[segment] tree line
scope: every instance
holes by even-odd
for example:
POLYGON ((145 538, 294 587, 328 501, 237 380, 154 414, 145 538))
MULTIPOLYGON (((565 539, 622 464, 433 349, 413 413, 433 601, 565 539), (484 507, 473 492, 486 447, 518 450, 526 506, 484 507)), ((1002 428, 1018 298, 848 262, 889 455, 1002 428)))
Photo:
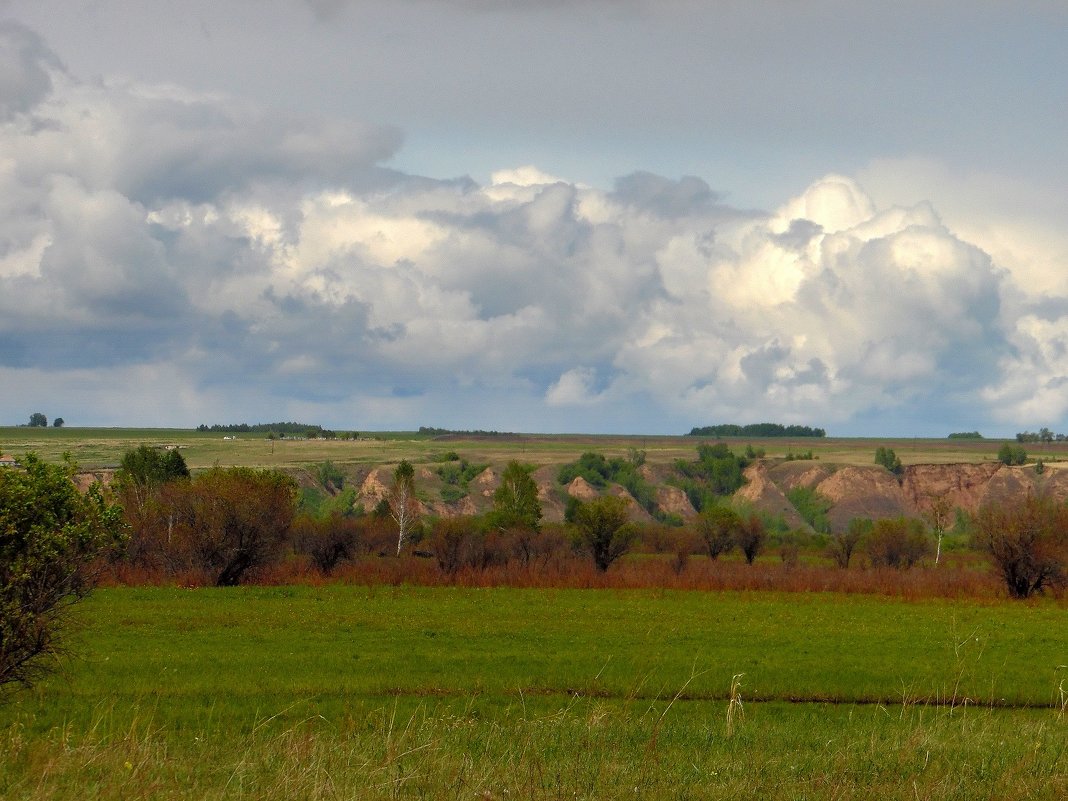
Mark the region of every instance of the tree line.
POLYGON ((1068 435, 1061 433, 1055 433, 1043 426, 1038 432, 1025 431, 1016 433, 1016 441, 1020 443, 1042 443, 1063 442, 1068 440, 1068 435))
MULTIPOLYGON (((27 427, 39 427, 44 428, 48 426, 48 418, 43 412, 34 412, 30 415, 28 424, 21 424, 27 427)), ((52 424, 54 428, 60 428, 64 426, 66 421, 61 417, 56 417, 52 424)))
POLYGON ((827 432, 823 429, 800 425, 784 425, 776 423, 757 423, 748 425, 724 424, 695 427, 689 432, 689 436, 726 437, 825 437, 827 432))

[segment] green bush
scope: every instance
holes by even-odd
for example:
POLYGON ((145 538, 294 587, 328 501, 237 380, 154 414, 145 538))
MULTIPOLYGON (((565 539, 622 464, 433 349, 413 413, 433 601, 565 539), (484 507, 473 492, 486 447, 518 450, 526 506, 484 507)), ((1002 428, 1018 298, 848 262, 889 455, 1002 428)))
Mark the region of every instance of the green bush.
POLYGON ((85 496, 78 492, 71 480, 75 467, 70 463, 60 466, 45 464, 32 452, 20 458, 21 470, 0 469, 0 686, 10 683, 28 684, 47 671, 59 646, 66 615, 70 605, 87 594, 95 581, 94 569, 104 558, 118 552, 125 543, 125 530, 119 508, 106 502, 95 484, 85 496))
POLYGON ((1021 446, 1015 446, 1005 442, 999 449, 997 457, 1000 462, 1008 466, 1021 465, 1025 464, 1027 460, 1027 455, 1025 449, 1021 446))
POLYGON ((831 530, 827 514, 833 506, 832 502, 813 488, 797 486, 786 493, 788 499, 805 521, 817 532, 827 533, 831 530))
POLYGON ((694 462, 678 459, 674 465, 680 476, 673 482, 686 493, 689 500, 697 511, 702 511, 705 507, 716 503, 718 498, 731 495, 745 484, 742 472, 748 463, 746 459, 735 455, 725 444, 720 443, 715 445, 703 444, 697 447, 698 457, 694 462))
POLYGON ((645 452, 631 448, 628 459, 617 457, 609 460, 604 455, 593 452, 585 452, 574 462, 561 466, 556 478, 561 485, 569 485, 576 477, 581 477, 592 486, 599 489, 605 488, 609 482, 617 483, 624 487, 639 505, 652 515, 656 512, 655 490, 641 475, 639 469, 645 461, 645 452))
POLYGON ((436 471, 444 483, 440 491, 440 495, 445 502, 452 503, 458 501, 468 494, 470 482, 487 468, 487 464, 473 464, 460 458, 453 451, 444 455, 448 458, 445 464, 439 467, 436 471))
POLYGON ((892 448, 887 448, 879 446, 876 450, 874 461, 896 475, 900 475, 903 471, 903 467, 900 459, 892 448))

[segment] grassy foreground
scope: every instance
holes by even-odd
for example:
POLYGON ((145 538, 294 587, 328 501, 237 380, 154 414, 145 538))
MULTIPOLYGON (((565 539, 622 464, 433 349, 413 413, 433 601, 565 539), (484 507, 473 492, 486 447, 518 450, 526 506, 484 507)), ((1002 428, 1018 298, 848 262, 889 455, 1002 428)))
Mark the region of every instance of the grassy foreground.
POLYGON ((79 659, 39 688, 7 698, 0 708, 0 798, 23 798, 997 798, 1063 798, 1068 791, 1068 611, 1058 605, 911 603, 852 596, 327 586, 219 590, 119 589, 101 591, 80 609, 79 659))

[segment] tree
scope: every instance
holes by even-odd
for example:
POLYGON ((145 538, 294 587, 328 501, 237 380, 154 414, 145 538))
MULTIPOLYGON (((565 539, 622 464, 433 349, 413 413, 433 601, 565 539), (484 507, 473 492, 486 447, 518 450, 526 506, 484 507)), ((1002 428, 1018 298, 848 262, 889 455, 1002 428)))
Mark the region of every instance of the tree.
POLYGON ((30 415, 29 424, 30 427, 48 427, 47 418, 42 412, 35 412, 30 415))
POLYGON ((998 460, 1007 466, 1022 465, 1026 463, 1027 459, 1027 455, 1025 449, 1020 446, 1014 446, 1008 443, 1004 443, 999 449, 997 456, 998 460))
POLYGON ((296 551, 307 555, 319 571, 325 575, 329 575, 341 561, 351 558, 359 547, 362 530, 358 521, 339 514, 333 514, 327 517, 319 518, 303 515, 296 519, 292 527, 292 538, 296 551))
POLYGON ((1015 598, 1025 598, 1049 588, 1068 586, 1068 508, 1048 499, 1029 496, 1022 501, 986 505, 979 510, 973 532, 973 543, 988 556, 999 571, 1011 596, 1015 598))
POLYGON ((598 570, 602 572, 607 571, 611 564, 628 552, 636 535, 634 528, 629 522, 629 501, 618 496, 606 495, 579 505, 573 514, 578 544, 591 555, 598 570))
POLYGON ((873 521, 866 518, 852 518, 845 532, 833 533, 828 548, 828 552, 837 565, 843 569, 848 568, 852 556, 855 552, 861 541, 871 530, 873 526, 873 521))
POLYGON ((720 555, 728 552, 735 546, 737 535, 743 523, 741 517, 731 508, 719 505, 714 505, 705 508, 698 516, 696 522, 696 530, 704 543, 709 557, 714 560, 720 555))
POLYGON ((60 648, 65 616, 71 605, 87 594, 94 584, 95 569, 103 559, 121 550, 125 537, 120 508, 105 502, 96 484, 83 496, 72 483, 73 464, 47 465, 32 453, 21 458, 22 469, 0 471, 0 685, 16 682, 26 685, 49 670, 49 660, 60 648))
POLYGON ((115 480, 121 482, 132 482, 145 487, 158 486, 168 481, 180 478, 188 478, 190 474, 187 464, 177 449, 163 450, 142 444, 137 448, 126 452, 120 462, 120 468, 115 480))
POLYGON ((903 467, 900 459, 892 448, 886 448, 881 446, 876 449, 874 462, 884 467, 892 473, 898 475, 902 473, 903 467))
POLYGON ((209 572, 217 586, 236 586, 249 571, 267 564, 283 550, 295 515, 295 484, 291 478, 276 471, 236 467, 224 469, 216 467, 187 482, 173 482, 169 484, 175 520, 170 538, 173 548, 185 555, 190 567, 209 572))
POLYGON ((935 565, 939 565, 942 546, 942 539, 951 522, 953 515, 953 508, 949 500, 945 495, 933 495, 929 498, 930 504, 923 516, 925 521, 929 526, 936 537, 935 565))
POLYGON ((516 528, 537 529, 542 515, 537 486, 532 477, 533 467, 512 460, 507 466, 502 475, 501 482, 493 496, 494 509, 491 515, 491 524, 502 530, 516 528))
POLYGON ((420 513, 414 482, 414 467, 406 460, 402 460, 393 473, 393 481, 388 494, 390 514, 398 528, 398 535, 396 553, 399 556, 405 542, 410 536, 413 529, 418 522, 420 513))
POLYGON ((127 518, 134 528, 134 550, 139 552, 148 534, 146 516, 150 513, 153 500, 158 500, 160 487, 171 481, 189 478, 190 472, 181 454, 176 450, 166 451, 143 444, 123 454, 115 479, 115 488, 127 513, 127 518))
POLYGON ((54 419, 52 426, 56 428, 60 428, 64 426, 65 422, 62 417, 58 417, 54 419))
POLYGON ((750 514, 747 518, 743 518, 741 524, 735 534, 735 542, 743 553, 747 563, 751 566, 762 549, 766 539, 766 527, 762 518, 755 514, 750 514))
POLYGON ((903 569, 909 569, 930 552, 930 542, 921 520, 911 518, 900 517, 891 519, 887 518, 876 520, 867 539, 867 551, 872 565, 876 567, 885 566, 903 569))
POLYGON ((746 483, 742 472, 747 464, 746 459, 734 455, 724 443, 710 445, 706 443, 697 446, 698 459, 692 463, 681 459, 676 461, 675 467, 681 477, 677 484, 686 494, 694 508, 700 511, 706 506, 717 503, 717 497, 731 495, 746 483))

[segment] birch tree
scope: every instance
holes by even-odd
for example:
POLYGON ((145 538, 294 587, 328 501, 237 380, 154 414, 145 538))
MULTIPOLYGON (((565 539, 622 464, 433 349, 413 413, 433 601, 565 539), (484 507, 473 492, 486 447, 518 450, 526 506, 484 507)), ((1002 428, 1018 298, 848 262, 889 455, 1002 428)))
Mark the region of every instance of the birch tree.
POLYGON ((391 516, 398 526, 397 555, 399 556, 406 540, 419 520, 419 505, 416 496, 414 479, 415 475, 413 466, 406 460, 402 460, 393 473, 393 480, 388 497, 391 516))

